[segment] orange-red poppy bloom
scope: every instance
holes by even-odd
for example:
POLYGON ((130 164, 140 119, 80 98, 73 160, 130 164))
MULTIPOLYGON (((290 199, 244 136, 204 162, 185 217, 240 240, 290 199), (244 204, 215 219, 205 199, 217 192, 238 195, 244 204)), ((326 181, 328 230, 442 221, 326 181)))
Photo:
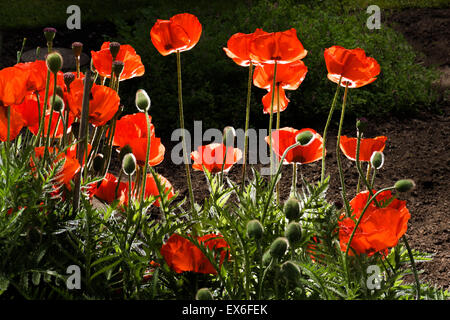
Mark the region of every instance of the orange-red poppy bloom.
POLYGON ((347 84, 349 88, 357 88, 368 84, 376 80, 376 76, 380 73, 380 67, 377 61, 371 57, 367 57, 364 50, 360 48, 352 49, 347 49, 340 46, 333 46, 323 51, 328 72, 328 79, 338 84, 341 77, 341 86, 345 87, 347 84))
MULTIPOLYGON (((279 89, 278 87, 279 93, 275 92, 275 96, 274 96, 272 109, 275 114, 279 111, 283 111, 287 108, 288 104, 290 101, 287 97, 285 92, 283 88, 279 87, 279 89)), ((269 90, 266 95, 264 95, 262 99, 263 107, 263 113, 266 114, 270 114, 272 99, 273 91, 269 90)))
POLYGON ((22 103, 27 93, 28 87, 29 71, 16 67, 8 67, 0 70, 0 107, 5 106, 9 106, 18 104, 22 103))
POLYGON ((277 62, 279 64, 289 63, 298 60, 302 59, 306 56, 307 52, 298 38, 296 30, 292 28, 288 30, 280 32, 268 33, 256 36, 250 43, 250 58, 261 63, 273 63, 277 62))
MULTIPOLYGON (((89 106, 89 122, 95 126, 103 126, 110 120, 111 120, 118 110, 120 103, 120 98, 116 91, 106 86, 93 84, 90 97, 89 106)), ((84 84, 82 79, 75 79, 70 86, 70 92, 68 95, 69 108, 75 117, 80 117, 82 108, 83 92, 83 88, 84 84)))
MULTIPOLYGON (((296 140, 296 136, 305 131, 313 132, 314 136, 309 143, 303 146, 298 146, 288 151, 284 160, 284 164, 296 163, 305 164, 317 161, 322 158, 323 142, 322 136, 314 130, 309 128, 305 128, 300 130, 288 127, 285 127, 272 132, 272 146, 273 152, 277 155, 279 160, 280 160, 286 149, 297 142, 296 140)), ((269 139, 268 135, 265 139, 269 145, 269 139)))
MULTIPOLYGON (((171 269, 177 273, 187 272, 191 272, 209 274, 217 274, 217 271, 208 259, 198 247, 190 241, 183 237, 174 233, 162 247, 160 251, 166 262, 171 269)), ((221 266, 224 260, 229 255, 228 250, 229 246, 221 235, 209 234, 201 237, 197 237, 198 242, 206 248, 213 250, 220 254, 220 261, 219 265, 221 266)))
MULTIPOLYGON (((14 66, 14 67, 22 70, 28 72, 28 77, 26 85, 28 91, 41 91, 45 89, 47 74, 48 69, 45 61, 41 60, 37 60, 33 62, 19 63, 14 66)), ((53 83, 53 74, 51 73, 51 83, 53 83)))
MULTIPOLYGON (((20 132, 24 125, 24 122, 22 118, 20 113, 14 107, 10 107, 10 128, 9 126, 10 140, 15 139, 20 132)), ((7 141, 8 131, 8 122, 7 107, 0 106, 0 141, 7 141)))
MULTIPOLYGON (((61 138, 63 137, 64 127, 62 119, 60 118, 61 116, 59 112, 54 111, 50 117, 50 113, 46 114, 44 121, 44 126, 42 131, 44 136, 47 137, 48 133, 48 126, 51 116, 50 131, 50 137, 61 138)), ((35 122, 34 125, 28 126, 28 129, 35 135, 39 132, 39 122, 35 122)), ((66 130, 66 134, 71 131, 71 125, 74 119, 73 115, 69 114, 67 127, 66 130)))
MULTIPOLYGON (((122 148, 128 145, 132 150, 132 152, 136 158, 138 164, 141 166, 145 166, 147 147, 147 126, 144 112, 127 115, 118 120, 116 124, 116 129, 113 141, 113 145, 122 148)), ((151 137, 149 158, 147 159, 149 166, 155 166, 162 162, 164 158, 165 148, 163 144, 161 143, 160 138, 156 138, 153 123, 150 127, 151 137)))
MULTIPOLYGON (((157 197, 161 196, 160 195, 156 182, 152 174, 147 174, 146 179, 146 184, 144 198, 148 198, 152 196, 157 197)), ((171 184, 166 178, 159 174, 157 174, 157 175, 160 180, 161 185, 164 187, 164 192, 169 192, 168 195, 168 199, 172 198, 174 195, 173 188, 171 184)), ((154 203, 155 206, 159 207, 160 205, 159 199, 157 199, 154 203)), ((134 187, 134 183, 132 183, 133 189, 134 187)))
MULTIPOLYGON (((360 148, 359 161, 370 161, 373 152, 377 151, 381 152, 384 150, 387 137, 385 136, 380 136, 373 138, 365 138, 360 140, 360 148)), ((340 148, 346 157, 352 161, 356 161, 357 138, 349 138, 346 136, 341 136, 340 141, 340 148)))
POLYGON ((177 51, 186 51, 192 49, 199 41, 202 31, 202 26, 196 16, 188 13, 182 13, 174 16, 168 20, 160 20, 159 18, 152 28, 150 34, 152 43, 161 55, 166 56, 177 51))
POLYGON ((228 172, 234 164, 238 162, 242 157, 242 152, 240 149, 229 146, 228 148, 223 144, 216 143, 212 143, 207 145, 198 147, 197 151, 191 152, 191 158, 194 162, 192 166, 193 169, 203 171, 204 169, 208 171, 213 174, 221 172, 223 165, 223 172, 228 172))
POLYGON ((128 203, 128 183, 123 182, 119 182, 117 178, 111 173, 107 173, 101 183, 97 188, 94 194, 96 197, 110 204, 117 199, 119 200, 119 206, 128 203), (117 194, 115 193, 117 188, 117 194))
MULTIPOLYGON (((125 44, 126 45, 121 45, 116 57, 116 61, 121 61, 124 63, 124 67, 119 79, 119 81, 130 79, 136 77, 142 76, 145 72, 145 68, 142 62, 140 57, 132 46, 125 44)), ((92 61, 95 68, 98 73, 103 77, 110 78, 112 69, 113 58, 109 48, 111 42, 104 42, 101 47, 100 51, 91 51, 92 61)))
POLYGON ((224 47, 223 49, 227 55, 229 57, 237 64, 244 67, 249 66, 251 62, 254 64, 258 63, 258 61, 253 61, 250 57, 250 43, 255 37, 264 34, 268 33, 259 28, 257 28, 252 34, 237 33, 231 36, 227 43, 227 47, 224 47))
POLYGON ((20 114, 23 120, 23 125, 26 127, 30 127, 35 125, 39 123, 40 118, 38 105, 37 98, 35 94, 29 92, 26 96, 22 103, 14 106, 13 108, 20 114))
MULTIPOLYGON (((357 254, 368 254, 369 256, 379 252, 387 253, 388 249, 397 245, 398 241, 405 233, 407 229, 407 224, 410 217, 410 213, 406 206, 406 201, 395 199, 383 208, 377 207, 375 203, 371 203, 365 213, 356 231, 351 243, 351 249, 354 249, 357 254)), ((352 233, 359 218, 370 196, 368 190, 358 193, 355 198, 350 201, 350 205, 353 211, 351 217, 342 216, 339 222, 339 237, 341 250, 346 251, 348 242, 352 233)), ((393 193, 389 190, 381 193, 376 197, 378 203, 382 204, 383 202, 390 201, 393 193)), ((349 249, 349 255, 354 255, 353 251, 349 249)))

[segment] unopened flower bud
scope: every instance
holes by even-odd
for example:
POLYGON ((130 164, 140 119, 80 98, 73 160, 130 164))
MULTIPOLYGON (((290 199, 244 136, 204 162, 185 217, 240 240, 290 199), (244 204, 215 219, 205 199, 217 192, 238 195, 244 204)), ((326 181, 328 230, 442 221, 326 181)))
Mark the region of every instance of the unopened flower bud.
POLYGON ((415 184, 413 180, 409 179, 404 179, 396 182, 394 186, 397 191, 400 192, 407 192, 411 190, 415 187, 415 184))
POLYGON ((294 262, 290 261, 287 261, 281 265, 280 270, 283 277, 289 282, 296 284, 300 278, 301 274, 299 267, 294 262))
POLYGON ((94 157, 93 162, 93 168, 95 172, 99 172, 103 169, 104 163, 104 158, 103 154, 98 154, 94 157))
POLYGON ((136 169, 136 160, 135 156, 131 153, 129 153, 125 155, 122 162, 122 168, 125 173, 126 174, 130 176, 131 175, 133 175, 136 169))
POLYGON ((270 255, 274 258, 281 258, 285 253, 287 249, 288 245, 288 241, 286 238, 282 237, 278 237, 278 238, 274 240, 275 241, 271 244, 270 251, 270 255))
POLYGON ((374 151, 370 159, 370 161, 372 168, 377 169, 381 169, 384 163, 384 155, 382 152, 376 151, 374 151))
POLYGON ((264 232, 264 230, 262 224, 257 220, 252 220, 247 223, 247 235, 249 238, 260 239, 262 236, 264 232))
POLYGON ((75 75, 71 72, 68 72, 64 73, 64 82, 68 90, 70 88, 70 84, 75 80, 75 75))
POLYGON ((120 43, 116 42, 110 42, 109 49, 111 53, 114 62, 118 53, 120 49, 120 43))
POLYGON ((357 119, 356 123, 356 127, 358 131, 363 132, 365 131, 367 127, 368 121, 366 118, 361 118, 357 119))
POLYGON ((83 46, 83 44, 81 42, 73 42, 72 45, 72 51, 75 57, 79 58, 82 52, 83 46))
POLYGON ((234 144, 234 140, 236 136, 236 132, 233 126, 228 126, 224 128, 223 133, 223 144, 226 146, 233 146, 234 144))
POLYGON ((313 140, 314 136, 314 135, 311 131, 307 130, 300 133, 296 136, 296 141, 301 144, 300 145, 304 146, 311 142, 313 140))
POLYGON ((57 52, 51 52, 53 53, 49 53, 46 58, 46 64, 48 69, 54 74, 61 70, 63 63, 63 59, 61 55, 57 52))
POLYGON ((43 29, 44 35, 47 41, 47 43, 52 42, 54 38, 57 31, 55 28, 49 27, 47 27, 43 29))
POLYGON ((270 255, 270 250, 268 250, 263 254, 262 261, 262 262, 264 266, 268 266, 272 258, 271 253, 270 255))
POLYGON ((296 222, 290 222, 286 228, 285 235, 288 240, 290 245, 294 246, 300 242, 302 237, 302 230, 300 224, 296 222))
POLYGON ((198 290, 195 297, 196 300, 214 300, 213 296, 211 292, 208 288, 202 288, 198 290))
POLYGON ((148 95, 145 90, 141 89, 138 89, 136 93, 135 102, 137 109, 141 112, 148 112, 149 108, 150 110, 151 102, 150 98, 148 95))
POLYGON ((114 61, 112 64, 112 73, 113 73, 115 77, 120 78, 121 73, 123 72, 124 66, 124 62, 120 61, 114 61))
POLYGON ((128 144, 126 145, 120 149, 119 157, 120 161, 123 161, 124 156, 127 154, 132 153, 132 149, 130 145, 128 144))
POLYGON ((55 95, 54 99, 53 96, 51 97, 50 102, 53 107, 53 110, 57 112, 59 112, 63 110, 64 106, 64 102, 62 98, 58 95, 55 95))
POLYGON ((294 220, 298 219, 300 216, 300 208, 298 200, 293 197, 290 197, 285 203, 284 208, 284 212, 287 219, 291 221, 294 220))

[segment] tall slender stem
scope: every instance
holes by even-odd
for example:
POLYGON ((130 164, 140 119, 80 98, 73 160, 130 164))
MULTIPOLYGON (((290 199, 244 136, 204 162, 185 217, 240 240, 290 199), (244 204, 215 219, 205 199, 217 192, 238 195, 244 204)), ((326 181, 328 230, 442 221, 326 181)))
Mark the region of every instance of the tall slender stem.
POLYGON ((409 245, 405 235, 403 235, 402 238, 408 253, 410 259, 413 272, 415 280, 416 286, 416 300, 420 300, 420 284, 414 258, 412 251, 409 245))
MULTIPOLYGON (((40 115, 39 124, 39 128, 35 138, 34 145, 36 148, 36 144, 40 141, 40 136, 43 130, 43 128, 45 124, 45 116, 48 100, 49 91, 50 79, 50 70, 47 70, 46 84, 45 88, 44 101, 42 108, 42 115, 40 115)), ((39 105, 39 96, 37 93, 36 97, 37 95, 38 107, 39 105)))
POLYGON ((192 185, 190 173, 189 162, 187 153, 187 149, 185 137, 184 116, 183 111, 182 90, 181 67, 181 60, 180 51, 178 50, 176 51, 177 61, 177 67, 178 89, 179 115, 180 125, 182 137, 182 143, 184 160, 188 187, 189 195, 191 204, 191 208, 195 218, 197 218, 197 213, 195 207, 194 196, 192 188, 192 185))
MULTIPOLYGON (((50 114, 48 122, 47 131, 47 135, 45 138, 45 153, 44 160, 47 156, 50 138, 51 125, 52 121, 54 106, 56 94, 57 80, 57 74, 55 73, 53 73, 54 77, 53 96, 51 105, 50 114)), ((45 128, 44 130, 44 137, 45 135, 45 128)), ((45 115, 44 114, 44 119, 45 119, 45 115)), ((44 125, 45 123, 45 121, 44 120, 44 125)))
POLYGON ((246 175, 246 164, 247 160, 248 144, 248 129, 249 125, 250 107, 251 91, 252 79, 253 63, 250 61, 249 69, 248 82, 247 98, 246 113, 245 127, 244 138, 244 148, 243 159, 242 174, 241 191, 244 187, 244 186, 246 175))
MULTIPOLYGON (((279 91, 280 87, 278 84, 276 87, 277 105, 277 113, 276 126, 276 130, 278 131, 280 127, 280 112, 279 91)), ((280 183, 277 183, 276 187, 276 191, 277 197, 276 195, 277 203, 278 205, 280 202, 280 183)))
POLYGON ((270 165, 270 173, 272 176, 273 170, 272 147, 272 132, 273 112, 273 107, 275 95, 276 78, 277 66, 277 61, 275 61, 274 68, 273 78, 272 91, 272 95, 270 111, 269 126, 269 145, 270 165))
POLYGON ((295 195, 296 191, 297 181, 297 163, 293 162, 295 163, 292 163, 292 183, 291 194, 294 195, 295 195))
POLYGON ((340 77, 339 82, 337 86, 335 94, 330 110, 323 134, 323 138, 322 159, 322 164, 321 179, 321 183, 325 182, 324 181, 325 175, 325 161, 326 151, 325 147, 326 143, 327 131, 332 118, 333 113, 334 111, 341 85, 341 78, 343 77, 340 77))
POLYGON ((145 194, 146 182, 147 173, 151 144, 151 129, 149 116, 146 110, 145 112, 147 131, 147 149, 146 154, 145 163, 142 176, 142 190, 140 199, 141 203, 141 207, 142 207, 142 203, 144 199, 145 194))
POLYGON ((346 217, 350 216, 350 208, 348 200, 347 201, 345 182, 344 177, 341 160, 340 153, 340 141, 345 112, 346 101, 348 89, 348 83, 347 81, 345 88, 343 101, 341 114, 338 132, 336 148, 336 154, 337 160, 340 179, 342 191, 341 189, 341 192, 344 203, 344 205, 346 212, 346 217))

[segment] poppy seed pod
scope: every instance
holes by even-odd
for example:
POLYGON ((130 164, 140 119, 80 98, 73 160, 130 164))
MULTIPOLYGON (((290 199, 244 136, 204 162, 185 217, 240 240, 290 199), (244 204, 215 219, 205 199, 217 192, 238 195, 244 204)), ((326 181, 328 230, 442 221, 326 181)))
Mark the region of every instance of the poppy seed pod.
POLYGON ((150 110, 151 102, 150 98, 144 89, 140 89, 136 91, 135 103, 138 110, 138 111, 143 112, 148 112, 149 108, 150 110))
POLYGON ((227 146, 231 146, 234 145, 234 140, 236 136, 236 132, 233 126, 228 126, 224 128, 223 133, 223 144, 227 146))
POLYGON ((270 255, 274 258, 282 258, 285 253, 287 249, 288 245, 288 241, 286 238, 282 237, 279 237, 273 241, 269 250, 270 251, 270 255))
POLYGON ((195 297, 196 300, 214 300, 213 296, 211 292, 208 288, 202 288, 198 290, 195 297))
POLYGON ((64 82, 67 88, 69 88, 71 83, 75 80, 75 75, 71 72, 67 72, 65 73, 64 74, 64 82))
POLYGON ((65 105, 63 100, 59 95, 55 95, 54 99, 52 96, 50 102, 53 107, 53 110, 57 112, 59 112, 63 110, 64 106, 65 105))
POLYGON ((308 144, 313 140, 314 136, 314 134, 310 131, 303 131, 296 136, 296 141, 301 144, 300 145, 304 146, 308 144))
POLYGON ((51 27, 47 27, 43 29, 44 35, 47 41, 48 42, 52 42, 54 38, 56 33, 56 29, 51 27))
POLYGON ((293 262, 291 261, 286 261, 286 262, 282 264, 280 269, 281 273, 285 279, 289 282, 296 284, 301 274, 299 267, 293 262))
POLYGON ((302 230, 300 224, 296 222, 292 222, 287 225, 285 232, 285 235, 288 240, 290 245, 293 246, 297 244, 301 241, 302 235, 302 230))
POLYGON ((396 182, 394 186, 397 191, 400 192, 407 192, 412 190, 415 186, 415 184, 413 180, 409 179, 404 179, 396 182))
POLYGON ((247 235, 249 238, 260 239, 262 236, 264 232, 264 230, 262 224, 257 220, 252 220, 247 223, 247 235))
POLYGON ((136 169, 136 160, 135 156, 131 153, 129 153, 125 155, 122 161, 122 168, 125 173, 130 176, 130 175, 134 174, 134 173, 136 169))
POLYGON ((111 53, 114 62, 118 53, 120 49, 120 43, 116 42, 111 42, 109 45, 109 49, 111 53))
POLYGON ((285 202, 284 209, 284 211, 286 218, 290 220, 290 221, 298 219, 300 216, 300 208, 298 200, 292 197, 285 202))
POLYGON ((63 59, 61 55, 57 52, 53 52, 49 54, 48 54, 46 58, 46 64, 48 69, 54 74, 61 70, 63 63, 63 59))
POLYGON ((103 154, 98 154, 94 157, 93 162, 93 167, 95 172, 99 172, 103 169, 104 163, 104 158, 103 154))
POLYGON ((72 45, 72 50, 75 57, 80 57, 81 53, 82 53, 83 45, 81 42, 73 42, 72 45))
POLYGON ((377 169, 381 169, 384 163, 384 155, 382 152, 376 151, 372 154, 370 161, 372 168, 377 169))
POLYGON ((121 61, 114 61, 112 64, 112 71, 114 75, 118 78, 120 78, 120 76, 122 73, 124 69, 124 63, 121 61))

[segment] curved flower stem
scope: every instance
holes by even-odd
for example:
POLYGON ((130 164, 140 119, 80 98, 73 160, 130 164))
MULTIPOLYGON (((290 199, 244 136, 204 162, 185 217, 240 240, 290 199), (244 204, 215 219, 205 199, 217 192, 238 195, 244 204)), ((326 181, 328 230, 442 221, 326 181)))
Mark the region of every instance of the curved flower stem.
MULTIPOLYGON (((368 162, 366 174, 366 181, 369 183, 370 180, 371 168, 370 162, 368 162)), ((370 189, 370 183, 368 186, 368 189, 370 189)))
POLYGON ((196 220, 197 218, 197 213, 195 207, 194 196, 193 192, 189 166, 189 162, 187 153, 187 149, 185 137, 184 118, 183 111, 182 90, 181 67, 181 62, 180 51, 178 50, 176 51, 177 63, 177 67, 178 89, 179 115, 180 124, 182 136, 182 143, 184 160, 189 194, 191 205, 192 212, 196 220))
MULTIPOLYGON (((50 80, 50 70, 47 71, 46 85, 45 89, 44 102, 42 108, 42 115, 39 114, 40 117, 39 122, 39 127, 38 132, 35 137, 35 139, 33 143, 33 144, 35 148, 37 144, 40 139, 41 133, 42 133, 45 122, 45 116, 48 99, 50 80)), ((39 95, 37 94, 36 93, 38 103, 38 107, 40 104, 39 99, 39 95)))
POLYGON ((256 300, 261 300, 262 293, 263 289, 263 284, 268 271, 268 269, 269 271, 274 263, 275 258, 272 258, 269 264, 265 269, 261 278, 261 282, 259 284, 259 288, 258 299, 256 300))
MULTIPOLYGON (((54 77, 53 96, 51 106, 49 119, 47 129, 47 135, 45 138, 45 152, 44 159, 46 159, 48 152, 48 150, 50 138, 51 125, 54 107, 54 103, 56 95, 57 79, 57 75, 58 74, 54 73, 54 77)), ((45 129, 44 131, 44 137, 45 135, 45 129)), ((45 120, 45 116, 44 114, 44 118, 45 120)))
MULTIPOLYGON (((276 126, 276 130, 278 131, 280 127, 280 115, 279 96, 279 92, 280 86, 278 85, 276 86, 277 104, 277 113, 276 126)), ((278 182, 276 185, 277 204, 281 203, 280 202, 280 185, 278 182)))
POLYGON ((272 89, 272 95, 270 112, 269 125, 269 146, 270 166, 270 175, 272 175, 273 171, 272 147, 272 132, 273 112, 273 107, 275 95, 276 78, 277 66, 277 61, 275 61, 274 68, 273 80, 272 89))
POLYGON ((247 160, 248 144, 248 132, 249 122, 250 110, 251 90, 252 80, 253 64, 251 61, 249 66, 248 85, 247 99, 246 112, 245 129, 244 134, 244 147, 243 160, 242 173, 241 190, 243 190, 246 176, 246 164, 247 160))
POLYGON ((407 240, 405 235, 403 235, 402 239, 408 252, 409 257, 411 262, 411 265, 413 272, 416 284, 416 300, 420 300, 420 284, 414 258, 413 254, 407 240))
POLYGON ((325 175, 325 161, 326 151, 325 147, 326 143, 327 131, 332 118, 333 113, 334 111, 341 85, 341 82, 342 76, 341 76, 338 83, 333 101, 330 110, 323 134, 322 162, 321 179, 321 183, 325 182, 324 181, 325 175))
MULTIPOLYGON (((363 181, 363 182, 366 187, 368 191, 370 196, 372 196, 373 192, 371 186, 368 181, 368 177, 364 174, 361 167, 360 154, 360 143, 362 138, 362 134, 363 133, 358 130, 357 131, 357 138, 356 159, 356 166, 359 174, 358 183, 357 193, 359 193, 359 184, 360 180, 363 181)), ((375 198, 375 203, 378 207, 379 205, 376 199, 375 198)), ((370 163, 368 165, 370 169, 370 163)))
POLYGON ((142 207, 142 204, 144 200, 145 194, 146 183, 146 179, 150 154, 151 142, 151 128, 149 116, 147 111, 145 111, 146 122, 147 128, 147 147, 146 154, 145 163, 142 176, 142 189, 140 197, 140 207, 142 207))
POLYGON ((377 171, 376 167, 375 169, 374 167, 373 172, 372 178, 371 180, 370 189, 373 189, 374 187, 374 183, 377 171))
POLYGON ((336 156, 338 165, 339 177, 340 175, 341 189, 342 187, 341 194, 343 199, 347 217, 350 216, 350 208, 346 195, 346 190, 345 183, 342 166, 340 155, 340 141, 343 123, 344 121, 345 108, 348 89, 348 83, 347 81, 345 88, 344 94, 341 114, 338 132, 336 148, 336 156))

